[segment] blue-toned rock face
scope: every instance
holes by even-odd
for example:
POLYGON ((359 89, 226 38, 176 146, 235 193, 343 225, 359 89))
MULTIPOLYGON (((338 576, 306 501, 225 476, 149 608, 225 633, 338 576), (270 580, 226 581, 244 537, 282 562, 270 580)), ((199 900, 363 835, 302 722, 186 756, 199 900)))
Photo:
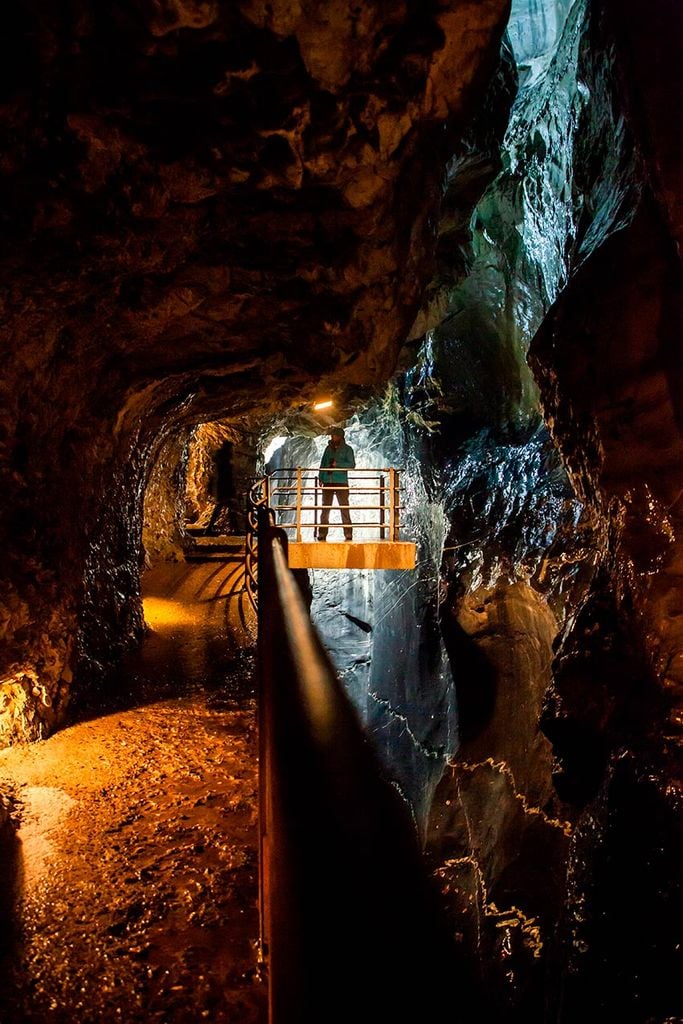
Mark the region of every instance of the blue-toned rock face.
MULTIPOLYGON (((458 748, 454 694, 450 669, 438 622, 439 568, 448 527, 441 502, 431 497, 420 469, 419 454, 412 438, 405 434, 398 404, 388 401, 355 417, 346 428, 346 441, 354 448, 357 467, 365 469, 389 467, 402 468, 404 536, 418 540, 418 566, 415 571, 311 570, 313 594, 312 615, 349 694, 369 730, 395 784, 407 800, 416 821, 423 829, 434 789, 441 776, 445 761, 458 748)), ((292 466, 317 467, 328 437, 323 435, 315 439, 299 437, 287 439, 266 464, 268 471, 292 466)), ((343 539, 337 510, 332 513, 330 539, 343 539)), ((354 495, 352 478, 352 503, 363 503, 366 499, 354 495)), ((352 515, 357 521, 368 516, 361 511, 352 515)))
POLYGON ((553 57, 566 22, 567 15, 575 0, 512 0, 510 17, 508 27, 508 34, 518 65, 523 66, 535 60, 550 61, 553 57))
MULTIPOLYGON (((431 294, 431 319, 440 316, 422 342, 415 365, 396 381, 383 401, 357 414, 348 434, 366 465, 399 465, 405 468, 407 527, 418 542, 421 558, 415 574, 366 574, 361 584, 352 574, 314 573, 314 614, 357 706, 365 717, 389 768, 423 827, 435 783, 458 748, 457 667, 447 655, 444 633, 453 631, 452 603, 504 581, 533 579, 539 593, 549 596, 561 621, 563 613, 562 593, 588 557, 587 536, 579 525, 582 513, 540 414, 537 388, 524 358, 532 337, 569 274, 583 207, 573 194, 574 157, 588 100, 585 87, 579 87, 578 50, 586 32, 584 4, 578 0, 570 12, 567 6, 514 5, 509 34, 521 65, 536 61, 535 80, 528 79, 513 103, 507 126, 500 134, 498 155, 488 127, 478 123, 450 168, 445 203, 447 210, 461 209, 467 197, 460 183, 465 175, 471 187, 476 150, 488 153, 488 163, 479 172, 481 197, 470 216, 471 232, 459 275, 446 263, 453 250, 453 216, 443 232, 440 284, 431 294), (369 622, 373 632, 360 635, 352 619, 369 622), (444 619, 443 602, 447 594, 449 610, 444 619)), ((507 71, 492 84, 492 100, 505 110, 513 77, 507 56, 507 71)), ((615 211, 601 211, 605 233, 614 227, 615 211)))

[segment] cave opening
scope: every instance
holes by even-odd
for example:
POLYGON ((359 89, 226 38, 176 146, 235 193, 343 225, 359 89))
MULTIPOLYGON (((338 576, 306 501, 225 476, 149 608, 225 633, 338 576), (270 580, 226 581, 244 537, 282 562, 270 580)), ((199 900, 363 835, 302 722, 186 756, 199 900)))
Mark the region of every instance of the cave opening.
POLYGON ((680 540, 683 484, 681 321, 680 83, 683 34, 675 0, 494 0, 486 5, 414 4, 115 3, 105 15, 88 0, 36 5, 16 4, 3 39, 3 251, 0 281, 5 351, 0 420, 2 583, 0 597, 0 818, 8 877, 25 880, 0 902, 4 964, 19 986, 2 986, 10 1021, 108 1020, 118 1005, 128 1020, 264 1019, 262 977, 255 962, 254 853, 249 831, 255 795, 253 617, 241 587, 240 546, 250 485, 266 466, 317 466, 328 424, 342 421, 367 467, 400 466, 418 565, 410 572, 311 569, 303 584, 314 623, 394 789, 408 809, 457 945, 500 1021, 565 1024, 591 1015, 652 1024, 680 1018, 681 704, 683 677, 680 540), (93 858, 112 870, 100 887, 84 866, 93 858), (93 815, 94 800, 111 813, 103 830, 93 815))

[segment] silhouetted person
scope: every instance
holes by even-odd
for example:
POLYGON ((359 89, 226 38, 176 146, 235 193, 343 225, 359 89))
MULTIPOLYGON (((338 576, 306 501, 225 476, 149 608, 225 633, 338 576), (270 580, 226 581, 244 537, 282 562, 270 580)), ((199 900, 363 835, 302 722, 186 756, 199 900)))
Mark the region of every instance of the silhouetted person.
POLYGON ((220 518, 224 519, 224 532, 230 533, 234 532, 234 508, 236 499, 233 472, 233 462, 232 458, 233 446, 231 442, 227 441, 214 453, 214 469, 211 484, 211 489, 215 504, 210 520, 204 533, 209 534, 213 532, 220 518))
POLYGON ((355 469, 355 457, 353 449, 346 443, 343 429, 335 427, 330 430, 330 440, 322 456, 319 472, 319 482, 322 488, 322 502, 323 506, 317 540, 323 541, 327 538, 330 510, 335 496, 340 507, 341 518, 344 528, 345 541, 352 541, 352 525, 349 507, 349 490, 347 469, 355 469))

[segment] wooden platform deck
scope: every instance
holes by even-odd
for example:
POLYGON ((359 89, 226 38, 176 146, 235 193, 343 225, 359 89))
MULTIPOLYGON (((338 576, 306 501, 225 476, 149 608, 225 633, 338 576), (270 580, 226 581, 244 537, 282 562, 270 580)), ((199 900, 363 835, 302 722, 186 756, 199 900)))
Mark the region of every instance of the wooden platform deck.
POLYGON ((410 542, 394 541, 332 542, 296 542, 290 541, 288 547, 288 563, 290 568, 365 569, 380 569, 395 570, 414 569, 416 564, 416 545, 410 542))
MULTIPOLYGON (((290 539, 288 562, 290 568, 363 569, 394 570, 414 569, 416 564, 416 545, 411 542, 382 540, 368 541, 354 541, 296 542, 290 539)), ((245 538, 237 535, 203 536, 201 531, 188 531, 192 537, 192 545, 184 552, 187 562, 220 561, 239 561, 244 558, 245 538)))

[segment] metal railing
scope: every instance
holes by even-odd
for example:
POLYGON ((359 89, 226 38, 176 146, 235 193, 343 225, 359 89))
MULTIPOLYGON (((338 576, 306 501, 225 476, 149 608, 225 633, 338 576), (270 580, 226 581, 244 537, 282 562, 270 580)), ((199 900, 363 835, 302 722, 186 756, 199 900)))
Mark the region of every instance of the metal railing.
POLYGON ((248 597, 255 611, 257 610, 258 592, 257 580, 258 568, 258 519, 260 511, 267 508, 267 488, 265 484, 265 479, 259 479, 252 486, 248 495, 248 505, 246 521, 244 568, 244 586, 248 597))
POLYGON ((269 975, 269 1024, 366 1024, 458 1020, 453 1010, 461 980, 455 951, 422 859, 412 822, 397 791, 385 781, 357 716, 312 625, 295 578, 287 566, 287 539, 284 531, 275 527, 272 512, 262 507, 259 515, 258 646, 259 681, 261 946, 269 975))
MULTIPOLYGON (((338 517, 342 508, 350 510, 354 535, 366 539, 399 541, 401 504, 400 470, 393 468, 342 470, 348 475, 350 500, 348 505, 326 506, 323 502, 323 488, 318 482, 320 468, 294 467, 275 470, 264 479, 267 504, 275 511, 277 525, 295 534, 289 539, 299 542, 305 539, 312 539, 320 525, 320 517, 326 507, 331 509, 332 516, 338 517)), ((338 522, 331 522, 330 528, 337 526, 338 522)))

